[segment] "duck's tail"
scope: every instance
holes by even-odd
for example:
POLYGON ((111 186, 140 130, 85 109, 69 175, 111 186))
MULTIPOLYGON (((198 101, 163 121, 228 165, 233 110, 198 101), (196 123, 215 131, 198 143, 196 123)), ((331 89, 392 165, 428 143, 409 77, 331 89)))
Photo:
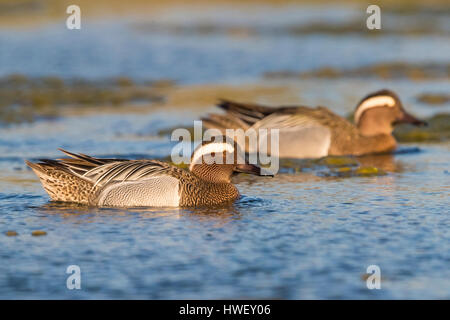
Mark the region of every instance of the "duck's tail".
POLYGON ((242 121, 239 118, 229 115, 210 114, 206 117, 201 118, 204 126, 209 129, 217 129, 221 131, 225 136, 226 132, 226 129, 241 129, 246 130, 250 127, 246 123, 242 121))
POLYGON ((92 183, 82 179, 71 173, 59 162, 55 160, 51 160, 43 159, 39 163, 35 163, 25 160, 26 164, 30 167, 39 178, 43 187, 53 201, 76 202, 85 204, 89 203, 89 198, 92 192, 92 183))

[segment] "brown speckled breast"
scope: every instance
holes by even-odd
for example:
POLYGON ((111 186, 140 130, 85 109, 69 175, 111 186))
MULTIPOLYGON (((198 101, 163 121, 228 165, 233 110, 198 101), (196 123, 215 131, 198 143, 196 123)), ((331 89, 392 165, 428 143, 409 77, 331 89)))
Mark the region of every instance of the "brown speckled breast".
POLYGON ((180 206, 188 207, 216 205, 231 202, 239 198, 239 192, 237 188, 230 183, 215 183, 205 182, 195 177, 190 177, 192 178, 180 181, 180 206))

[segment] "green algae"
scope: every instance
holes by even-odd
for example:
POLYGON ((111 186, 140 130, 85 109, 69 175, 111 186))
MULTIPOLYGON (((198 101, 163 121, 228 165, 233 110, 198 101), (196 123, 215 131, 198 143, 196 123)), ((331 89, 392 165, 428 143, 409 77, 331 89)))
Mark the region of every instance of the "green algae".
POLYGON ((386 174, 384 171, 376 167, 360 167, 354 171, 357 176, 381 176, 386 174))
POLYGON ((323 169, 317 172, 317 175, 325 177, 347 178, 358 177, 374 177, 387 175, 386 171, 385 171, 380 168, 372 166, 363 166, 359 165, 355 167, 345 167, 335 168, 331 167, 329 168, 323 169))
POLYGON ((364 177, 383 176, 387 174, 386 171, 376 166, 366 165, 361 164, 365 158, 353 157, 344 157, 331 156, 318 159, 280 159, 280 173, 289 173, 312 172, 316 175, 322 177, 348 178, 355 177, 364 177))
POLYGON ((366 26, 361 23, 361 19, 354 19, 340 23, 323 21, 312 22, 308 24, 303 23, 284 26, 237 24, 230 25, 218 24, 214 22, 199 22, 188 24, 179 22, 171 24, 160 24, 153 22, 140 22, 133 24, 134 29, 142 33, 166 33, 181 36, 229 36, 236 37, 263 36, 267 37, 288 36, 293 38, 308 35, 314 35, 323 34, 335 36, 361 35, 367 37, 376 37, 390 35, 413 36, 430 34, 439 35, 448 35, 448 31, 440 25, 439 21, 433 19, 429 19, 428 13, 420 14, 409 21, 420 21, 420 23, 392 24, 385 24, 382 29, 376 30, 369 30, 366 26))
POLYGON ((450 114, 445 113, 435 115, 430 118, 426 119, 428 126, 424 127, 417 127, 406 125, 399 126, 394 130, 394 135, 399 142, 445 142, 450 140, 450 114))
POLYGON ((314 23, 307 25, 301 25, 279 30, 278 33, 284 33, 293 36, 300 36, 310 34, 329 34, 335 36, 353 34, 358 34, 370 37, 378 37, 384 35, 401 35, 405 36, 431 34, 447 34, 446 30, 442 30, 436 22, 432 20, 422 20, 423 23, 415 25, 410 24, 403 26, 391 26, 387 25, 379 30, 372 30, 362 27, 360 20, 356 20, 338 24, 328 23, 314 23))
POLYGON ((428 93, 424 93, 417 96, 417 101, 425 104, 432 105, 440 105, 445 104, 450 102, 450 95, 448 94, 428 93))
POLYGON ((47 232, 45 231, 40 230, 36 230, 32 232, 31 235, 34 236, 43 236, 47 235, 47 232))
POLYGON ((169 82, 162 83, 156 82, 154 88, 151 82, 141 83, 136 83, 129 78, 123 77, 100 80, 66 79, 51 76, 30 78, 19 74, 13 74, 0 79, 0 123, 16 123, 32 121, 40 117, 58 117, 65 108, 92 108, 100 106, 105 107, 118 107, 133 104, 142 104, 147 105, 163 101, 165 97, 160 89, 162 84, 168 86, 169 82))
POLYGON ((394 62, 389 62, 385 63, 380 63, 353 68, 341 69, 329 66, 303 72, 278 71, 265 73, 263 77, 270 78, 316 78, 327 79, 350 78, 369 78, 392 79, 408 79, 413 81, 432 80, 446 80, 450 79, 450 64, 444 63, 416 63, 394 62))
POLYGON ((342 157, 330 156, 328 157, 322 158, 316 161, 318 162, 315 162, 319 165, 324 165, 328 167, 343 167, 356 166, 359 164, 358 163, 354 158, 350 157, 342 157))

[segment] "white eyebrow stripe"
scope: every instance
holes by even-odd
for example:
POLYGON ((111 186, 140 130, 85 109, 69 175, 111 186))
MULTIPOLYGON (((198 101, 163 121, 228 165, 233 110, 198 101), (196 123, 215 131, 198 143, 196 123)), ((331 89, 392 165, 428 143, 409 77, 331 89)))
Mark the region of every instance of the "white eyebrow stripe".
POLYGON ((215 153, 221 153, 225 151, 232 153, 234 152, 234 148, 231 144, 227 143, 208 143, 210 144, 203 145, 200 147, 195 151, 191 161, 190 168, 192 168, 193 164, 197 164, 201 163, 201 160, 203 156, 208 154, 215 153))
POLYGON ((390 96, 375 96, 377 97, 373 97, 366 100, 361 104, 360 104, 355 113, 354 118, 355 123, 357 124, 363 112, 370 108, 383 106, 394 107, 396 103, 396 101, 390 96))

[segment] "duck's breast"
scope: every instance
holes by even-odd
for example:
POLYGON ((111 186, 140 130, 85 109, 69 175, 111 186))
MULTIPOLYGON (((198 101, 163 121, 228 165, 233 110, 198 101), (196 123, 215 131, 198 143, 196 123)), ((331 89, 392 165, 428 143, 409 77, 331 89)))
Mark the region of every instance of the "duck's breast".
POLYGON ((136 181, 130 181, 115 183, 108 186, 100 193, 97 204, 100 206, 112 206, 133 207, 137 206, 160 207, 176 207, 180 205, 179 185, 179 181, 177 178, 170 176, 156 176, 144 180, 136 181))

